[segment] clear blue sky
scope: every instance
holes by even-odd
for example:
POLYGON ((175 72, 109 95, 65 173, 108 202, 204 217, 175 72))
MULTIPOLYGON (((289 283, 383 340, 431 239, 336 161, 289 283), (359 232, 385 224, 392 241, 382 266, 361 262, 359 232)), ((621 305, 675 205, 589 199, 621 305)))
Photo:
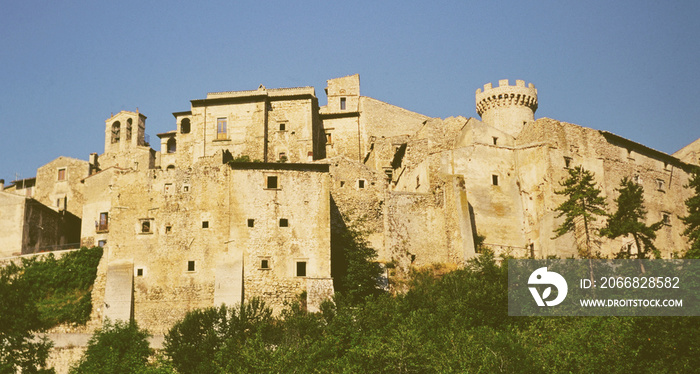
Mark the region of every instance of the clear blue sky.
POLYGON ((522 79, 535 84, 539 92, 539 107, 535 118, 547 117, 612 132, 671 154, 700 136, 700 40, 700 1, 452 1, 223 1, 215 2, 135 1, 103 2, 93 1, 27 1, 4 1, 0 13, 0 177, 8 181, 35 176, 36 168, 62 155, 86 160, 90 152, 104 152, 104 121, 118 111, 138 109, 148 117, 146 125, 153 144, 158 142, 155 134, 176 128, 172 112, 190 110, 189 100, 204 98, 207 92, 256 89, 260 83, 268 87, 314 86, 321 106, 327 102, 323 91, 326 79, 360 73, 362 94, 433 117, 465 116, 475 118, 474 91, 487 82, 522 79))

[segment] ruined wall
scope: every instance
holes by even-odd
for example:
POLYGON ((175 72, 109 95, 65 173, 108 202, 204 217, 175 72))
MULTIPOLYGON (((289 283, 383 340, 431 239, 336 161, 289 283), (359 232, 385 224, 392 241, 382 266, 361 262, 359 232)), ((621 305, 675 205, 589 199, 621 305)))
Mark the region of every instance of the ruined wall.
POLYGON ((0 258, 19 255, 22 251, 24 226, 25 222, 24 217, 26 198, 8 192, 0 191, 0 258))

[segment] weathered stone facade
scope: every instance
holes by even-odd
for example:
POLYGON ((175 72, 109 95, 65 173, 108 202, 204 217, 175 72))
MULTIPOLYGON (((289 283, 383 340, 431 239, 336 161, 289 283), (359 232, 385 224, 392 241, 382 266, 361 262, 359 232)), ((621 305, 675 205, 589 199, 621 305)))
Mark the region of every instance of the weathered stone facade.
MULTIPOLYGON (((460 117, 431 118, 361 95, 359 74, 327 80, 327 105, 320 107, 313 87, 286 88, 210 93, 204 99, 192 100, 188 111, 174 112, 175 130, 159 134, 160 152, 152 149, 145 134, 145 116, 137 111, 122 111, 105 121, 105 152, 90 155, 88 162, 61 157, 38 169, 37 177, 14 182, 0 194, 0 242, 21 241, 19 222, 25 220, 26 196, 35 196, 36 202, 82 218, 80 243, 106 247, 93 292, 95 306, 89 326, 97 326, 104 317, 133 319, 157 334, 164 332, 190 309, 233 303, 260 296, 277 311, 306 291, 308 310, 318 310, 321 301, 333 293, 330 250, 331 228, 354 226, 366 233, 380 260, 405 267, 447 262, 458 266, 478 254, 474 239, 478 233, 495 252, 519 257, 576 256, 581 233, 552 238, 559 223, 556 208, 565 198, 557 193, 570 168, 580 165, 593 172, 612 212, 621 177, 629 177, 644 187, 648 223, 664 221, 655 243, 665 258, 686 250, 687 243, 679 217, 686 214, 683 202, 691 193, 684 187, 691 171, 700 165, 700 139, 671 156, 610 133, 547 118, 535 119, 538 102, 535 86, 518 80, 512 87, 505 79, 476 91, 475 104, 481 119, 460 117)), ((608 257, 634 246, 628 237, 598 242, 597 252, 608 257)))

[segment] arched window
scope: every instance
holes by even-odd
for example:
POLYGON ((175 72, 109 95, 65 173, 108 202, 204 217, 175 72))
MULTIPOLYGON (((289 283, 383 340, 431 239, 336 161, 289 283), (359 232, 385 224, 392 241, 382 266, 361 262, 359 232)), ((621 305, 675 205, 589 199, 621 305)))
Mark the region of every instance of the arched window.
POLYGON ((119 121, 115 121, 112 126, 111 135, 111 143, 118 143, 120 140, 120 126, 121 126, 119 121))
POLYGON ((127 118, 126 133, 126 139, 127 141, 131 140, 132 134, 132 120, 130 117, 128 120, 127 118))
POLYGON ((181 132, 182 134, 186 134, 190 133, 190 120, 187 118, 186 118, 181 121, 180 129, 181 127, 181 132))
POLYGON ((167 153, 175 153, 176 151, 176 142, 175 138, 170 138, 167 143, 167 153))

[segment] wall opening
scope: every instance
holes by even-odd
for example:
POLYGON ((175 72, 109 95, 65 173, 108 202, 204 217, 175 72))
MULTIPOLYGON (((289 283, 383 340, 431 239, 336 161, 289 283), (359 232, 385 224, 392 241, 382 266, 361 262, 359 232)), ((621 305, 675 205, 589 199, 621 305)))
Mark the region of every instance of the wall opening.
POLYGON ((281 218, 279 221, 279 227, 288 227, 289 225, 288 219, 284 218, 281 218))
POLYGON ((306 261, 297 261, 296 264, 296 274, 294 274, 298 277, 305 277, 307 272, 306 265, 307 265, 306 261))
POLYGON ((180 128, 182 134, 186 134, 190 133, 190 120, 187 118, 186 118, 181 121, 180 128))
POLYGON ((492 185, 497 186, 499 184, 499 180, 498 175, 492 175, 492 185))
POLYGON ((175 153, 176 151, 176 142, 175 138, 170 138, 167 142, 167 153, 175 153))
POLYGON ((188 261, 187 266, 187 271, 190 272, 194 272, 196 269, 195 265, 195 261, 188 261))

